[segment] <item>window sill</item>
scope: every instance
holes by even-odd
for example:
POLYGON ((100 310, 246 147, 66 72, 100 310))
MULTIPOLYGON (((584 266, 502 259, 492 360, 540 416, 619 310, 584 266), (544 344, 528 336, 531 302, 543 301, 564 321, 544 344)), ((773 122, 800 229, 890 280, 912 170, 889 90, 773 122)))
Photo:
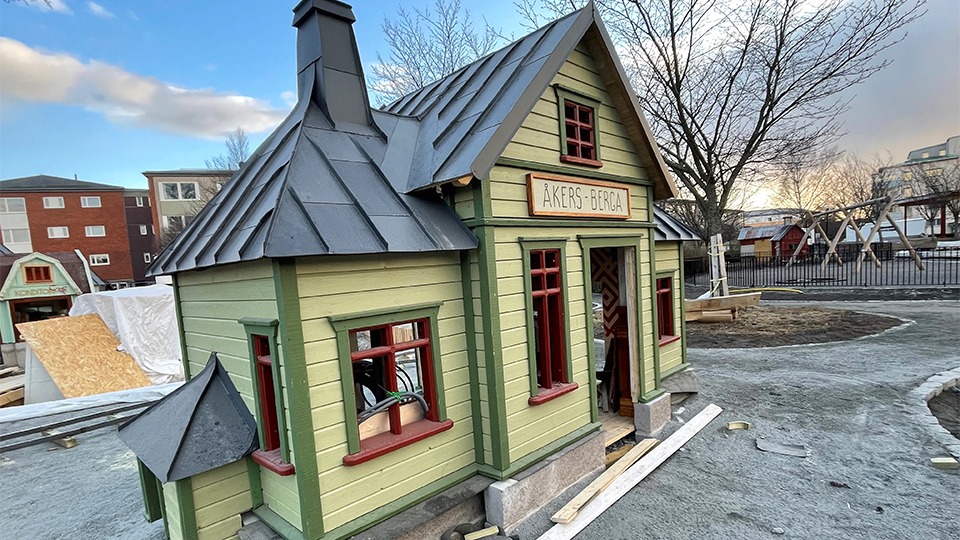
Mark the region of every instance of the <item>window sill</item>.
POLYGON ((396 435, 389 432, 382 433, 366 439, 361 443, 364 447, 358 453, 345 455, 342 461, 345 466, 353 466, 361 464, 439 433, 453 428, 453 421, 448 419, 442 422, 435 422, 428 420, 422 420, 403 426, 404 434, 396 435))
POLYGON ((276 449, 271 451, 263 451, 258 449, 253 452, 251 456, 256 463, 280 476, 289 476, 294 474, 295 470, 293 464, 282 462, 280 454, 280 449, 276 449))
POLYGON ((563 154, 560 157, 560 161, 566 163, 570 163, 592 167, 598 168, 603 166, 603 162, 596 160, 589 159, 563 154))
POLYGON ((559 383, 554 388, 548 389, 539 388, 537 396, 533 396, 528 399, 528 404, 534 406, 542 404, 574 391, 578 388, 578 383, 559 383))
POLYGON ((659 341, 658 345, 661 347, 679 341, 681 338, 681 336, 678 335, 674 336, 663 336, 659 341))

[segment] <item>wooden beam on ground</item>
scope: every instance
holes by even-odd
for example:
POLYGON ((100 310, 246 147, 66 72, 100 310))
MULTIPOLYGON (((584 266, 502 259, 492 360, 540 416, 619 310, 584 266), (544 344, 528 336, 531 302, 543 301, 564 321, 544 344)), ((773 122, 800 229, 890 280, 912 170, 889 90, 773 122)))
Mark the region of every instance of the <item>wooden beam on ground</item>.
POLYGON ((7 440, 19 438, 28 435, 80 423, 98 418, 115 415, 119 413, 134 409, 146 407, 154 403, 153 401, 139 403, 127 404, 81 416, 53 422, 30 428, 25 429, 18 431, 0 434, 0 442, 7 440))
POLYGON ((604 437, 605 448, 618 442, 635 431, 635 428, 628 426, 615 426, 608 430, 603 428, 602 432, 604 437))
POLYGON ((906 247, 911 255, 918 269, 922 271, 925 270, 925 266, 918 254, 901 228, 889 214, 886 217, 889 222, 893 226, 901 241, 906 247))
POLYGON ((716 310, 714 311, 703 311, 701 318, 696 322, 703 323, 713 323, 732 322, 734 319, 733 310, 716 310))
POLYGON ((889 212, 893 204, 893 199, 887 196, 885 205, 876 219, 872 228, 857 259, 856 270, 859 274, 861 267, 867 251, 871 254, 876 267, 881 267, 881 264, 872 251, 871 244, 874 237, 879 233, 882 223, 889 212))
POLYGON ((583 529, 664 462, 710 422, 719 415, 722 409, 714 404, 710 404, 702 411, 679 429, 657 447, 616 478, 600 493, 583 507, 577 516, 569 523, 555 525, 539 538, 542 540, 570 540, 583 529))
POLYGON ((761 297, 761 292, 754 293, 736 294, 712 298, 701 299, 685 300, 685 309, 692 311, 704 311, 728 309, 758 305, 761 297))
POLYGON ((8 375, 20 374, 20 369, 17 365, 16 366, 0 369, 0 378, 8 375))
POLYGON ((837 232, 836 236, 832 239, 828 245, 828 249, 821 267, 826 268, 831 254, 835 257, 839 266, 843 266, 843 261, 836 251, 836 248, 842 238, 845 237, 845 230, 852 217, 852 214, 847 214, 842 221, 837 232))
POLYGON ((588 486, 550 518, 555 523, 567 524, 575 519, 580 510, 598 494, 657 445, 659 441, 653 438, 643 440, 627 453, 613 465, 592 482, 588 486))
POLYGON ((0 379, 0 394, 23 387, 25 383, 25 373, 20 375, 8 376, 0 379))
POLYGON ((21 403, 24 398, 24 388, 23 387, 8 391, 0 395, 0 407, 8 406, 8 405, 12 406, 16 404, 19 400, 21 403))

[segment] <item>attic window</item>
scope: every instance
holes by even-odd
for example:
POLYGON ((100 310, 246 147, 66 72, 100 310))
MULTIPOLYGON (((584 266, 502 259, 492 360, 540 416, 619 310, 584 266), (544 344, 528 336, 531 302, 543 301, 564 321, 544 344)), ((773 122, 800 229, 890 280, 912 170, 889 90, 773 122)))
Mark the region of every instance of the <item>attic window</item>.
POLYGON ((24 281, 26 284, 45 283, 52 283, 52 278, 51 267, 46 265, 42 266, 24 266, 24 281))
POLYGON ((561 162, 594 167, 601 167, 599 152, 597 121, 597 112, 601 103, 586 96, 574 93, 561 87, 556 87, 561 134, 561 162))

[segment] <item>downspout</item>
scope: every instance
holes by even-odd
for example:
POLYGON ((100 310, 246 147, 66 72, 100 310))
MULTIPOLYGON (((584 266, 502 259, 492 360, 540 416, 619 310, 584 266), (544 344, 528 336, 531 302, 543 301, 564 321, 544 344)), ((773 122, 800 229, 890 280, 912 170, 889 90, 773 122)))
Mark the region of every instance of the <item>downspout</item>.
POLYGON ((84 256, 79 249, 74 249, 75 253, 81 260, 83 264, 87 281, 88 283, 88 287, 91 293, 99 292, 95 290, 95 284, 93 279, 91 270, 87 260, 84 256))

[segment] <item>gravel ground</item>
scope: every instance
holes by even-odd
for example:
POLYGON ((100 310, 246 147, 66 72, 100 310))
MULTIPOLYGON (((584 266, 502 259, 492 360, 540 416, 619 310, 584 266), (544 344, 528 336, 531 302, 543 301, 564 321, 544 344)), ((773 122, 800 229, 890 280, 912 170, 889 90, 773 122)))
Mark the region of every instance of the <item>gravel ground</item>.
MULTIPOLYGON (((135 457, 117 436, 114 426, 76 436, 79 445, 69 450, 47 443, 6 453, 0 457, 0 539, 46 540, 67 539, 127 540, 159 540, 164 538, 163 522, 147 523, 144 517, 135 457)), ((0 425, 2 433, 30 427, 34 419, 0 425)), ((47 417, 50 422, 61 417, 47 417)))
POLYGON ((907 394, 932 374, 960 365, 960 302, 922 302, 858 303, 828 304, 824 307, 862 310, 915 320, 916 324, 877 336, 844 343, 764 349, 690 350, 690 359, 700 374, 703 387, 701 395, 684 403, 679 418, 688 419, 710 402, 718 403, 725 411, 672 458, 584 530, 577 538, 591 539, 686 538, 891 538, 951 539, 960 536, 960 472, 933 469, 928 459, 946 453, 906 411, 907 394), (759 435, 772 442, 806 444, 812 456, 801 458, 760 452, 754 442, 759 435), (752 421, 754 430, 728 433, 722 426, 731 419, 752 421), (832 487, 831 480, 850 487, 832 487))

